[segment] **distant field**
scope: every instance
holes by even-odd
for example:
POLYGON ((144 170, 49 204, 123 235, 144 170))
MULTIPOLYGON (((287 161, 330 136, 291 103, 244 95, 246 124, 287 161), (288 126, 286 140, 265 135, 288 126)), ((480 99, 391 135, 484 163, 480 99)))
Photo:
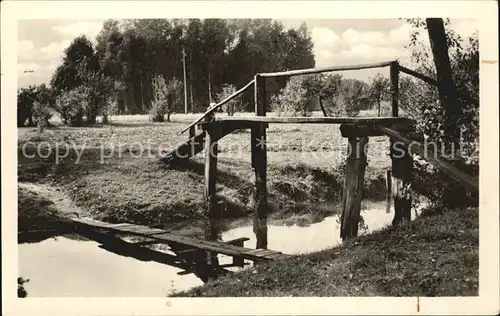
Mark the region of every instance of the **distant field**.
MULTIPOLYGON (((135 115, 113 115, 108 118, 113 123, 134 123, 132 122, 140 123, 149 122, 149 115, 145 114, 139 114, 135 115)), ((190 113, 186 114, 180 113, 175 113, 171 115, 171 122, 185 122, 189 123, 200 117, 204 113, 190 113)), ((375 107, 374 109, 361 111, 358 116, 366 117, 370 116, 377 117, 377 110, 375 107)), ((55 125, 62 125, 62 122, 57 112, 55 110, 51 112, 53 115, 50 122, 55 125)), ((382 114, 388 114, 390 109, 390 104, 387 102, 382 102, 382 114)), ((252 116, 255 114, 252 112, 238 112, 233 115, 236 116, 252 116)), ((323 113, 320 111, 313 111, 311 116, 318 117, 322 117, 323 113)), ((265 114, 268 116, 275 116, 275 112, 269 112, 265 114)), ((224 116, 228 116, 226 113, 221 112, 216 115, 224 116)), ((102 118, 101 116, 98 116, 97 121, 101 122, 102 118)))

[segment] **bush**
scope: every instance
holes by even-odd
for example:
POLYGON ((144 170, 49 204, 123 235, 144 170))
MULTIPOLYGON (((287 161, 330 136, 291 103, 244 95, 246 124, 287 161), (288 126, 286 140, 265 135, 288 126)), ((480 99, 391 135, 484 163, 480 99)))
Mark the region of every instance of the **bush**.
POLYGON ((17 127, 34 126, 39 122, 41 122, 43 126, 48 126, 52 114, 48 110, 49 107, 53 106, 54 100, 53 95, 53 91, 44 84, 31 86, 27 88, 22 88, 18 90, 17 101, 17 127))
POLYGON ((335 77, 327 77, 325 85, 327 85, 322 89, 329 91, 325 96, 328 112, 333 116, 347 116, 352 117, 358 115, 360 110, 362 110, 370 108, 372 101, 371 101, 367 84, 361 81, 353 79, 345 79, 340 76, 335 77), (329 86, 333 87, 326 89, 329 86))
POLYGON ((170 116, 174 111, 175 107, 179 105, 181 101, 182 97, 182 86, 181 82, 177 78, 172 78, 167 84, 164 78, 160 74, 153 79, 153 85, 154 97, 151 103, 150 118, 153 122, 165 122, 165 115, 167 115, 167 121, 170 122, 170 116))
MULTIPOLYGON (((233 116, 235 112, 240 110, 241 99, 241 95, 237 97, 224 104, 223 109, 229 116, 233 116)), ((217 101, 219 102, 232 95, 233 94, 237 91, 235 87, 235 86, 228 84, 222 86, 222 90, 221 92, 217 94, 217 101)))
POLYGON ((314 100, 318 95, 321 88, 321 78, 316 75, 305 75, 303 76, 299 76, 291 77, 284 89, 281 90, 280 94, 271 97, 271 109, 279 116, 310 116, 312 113, 312 105, 314 100))
POLYGON ((89 107, 88 102, 88 92, 86 88, 81 86, 71 91, 61 93, 56 100, 56 110, 60 113, 62 121, 66 124, 70 126, 83 126, 83 118, 87 108, 89 107))
POLYGON ((33 118, 32 113, 33 102, 35 101, 35 87, 31 86, 27 88, 22 88, 18 90, 17 97, 17 126, 19 127, 30 126, 34 126, 34 122, 33 118))
POLYGON ((167 96, 167 89, 165 79, 160 74, 154 78, 152 83, 153 85, 153 89, 154 97, 151 103, 150 117, 153 122, 164 122, 164 117, 167 112, 168 103, 167 96))

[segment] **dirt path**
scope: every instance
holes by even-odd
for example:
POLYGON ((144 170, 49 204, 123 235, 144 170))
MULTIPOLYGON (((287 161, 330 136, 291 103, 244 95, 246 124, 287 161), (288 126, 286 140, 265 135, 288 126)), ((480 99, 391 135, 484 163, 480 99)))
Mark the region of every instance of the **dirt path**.
POLYGON ((18 185, 19 187, 36 193, 45 198, 54 202, 56 209, 63 215, 69 217, 85 217, 90 215, 88 212, 77 206, 73 202, 66 194, 61 191, 61 189, 42 184, 38 184, 29 182, 19 182, 18 185))

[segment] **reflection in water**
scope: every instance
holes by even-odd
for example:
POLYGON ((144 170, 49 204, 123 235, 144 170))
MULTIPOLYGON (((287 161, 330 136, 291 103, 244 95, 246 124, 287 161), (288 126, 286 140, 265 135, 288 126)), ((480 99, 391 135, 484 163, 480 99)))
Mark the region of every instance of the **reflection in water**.
MULTIPOLYGON (((202 280, 194 274, 179 275, 178 273, 184 271, 179 259, 173 256, 153 254, 146 249, 130 251, 125 247, 105 247, 94 241, 74 240, 64 237, 59 237, 55 239, 48 239, 39 243, 19 245, 19 260, 20 268, 19 275, 31 280, 25 286, 29 297, 43 296, 47 297, 70 296, 141 296, 145 297, 164 296, 175 291, 181 291, 203 284, 202 280)), ((306 227, 267 225, 268 248, 288 254, 302 254, 326 249, 341 243, 338 216, 331 216, 322 221, 306 227)), ((360 234, 365 234, 389 225, 394 215, 385 213, 385 204, 381 203, 370 209, 361 211, 363 222, 360 228, 360 234)), ((257 242, 252 225, 232 229, 222 233, 222 240, 226 241, 242 237, 251 238, 244 246, 252 249, 257 242)), ((218 261, 220 265, 232 263, 232 258, 219 254, 218 261)), ((147 247, 168 253, 168 247, 161 244, 155 244, 147 247)), ((229 270, 236 271, 242 268, 230 268, 229 270)), ((219 227, 218 223, 212 227, 219 227)))
POLYGON ((255 248, 258 249, 267 249, 268 247, 268 235, 267 218, 260 218, 254 217, 253 220, 253 231, 256 237, 255 248))
POLYGON ((50 239, 34 244, 19 244, 19 275, 31 280, 24 285, 29 297, 43 296, 48 297, 73 296, 90 296, 94 297, 107 296, 135 296, 152 297, 165 296, 176 290, 185 290, 204 283, 193 274, 181 276, 177 274, 182 269, 152 261, 141 261, 130 257, 117 255, 100 247, 98 242, 73 240, 63 237, 59 237, 55 239, 50 239))
MULTIPOLYGON (((306 227, 300 227, 296 225, 288 226, 268 225, 268 248, 274 250, 280 251, 286 254, 302 254, 322 250, 332 247, 341 243, 340 233, 339 216, 336 215, 326 218, 321 222, 312 224, 306 227)), ((360 211, 364 222, 360 226, 360 235, 372 232, 386 226, 392 222, 393 214, 385 213, 385 204, 382 203, 375 208, 360 211)), ((254 245, 256 242, 256 238, 252 231, 252 227, 239 227, 223 233, 223 239, 227 240, 239 237, 249 237, 248 245, 254 245)))

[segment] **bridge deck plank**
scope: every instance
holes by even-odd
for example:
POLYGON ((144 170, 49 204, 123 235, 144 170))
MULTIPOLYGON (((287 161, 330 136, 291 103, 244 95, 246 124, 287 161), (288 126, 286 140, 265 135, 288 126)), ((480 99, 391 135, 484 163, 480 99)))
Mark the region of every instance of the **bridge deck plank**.
POLYGON ((230 256, 235 256, 250 260, 259 261, 270 261, 280 259, 287 256, 280 252, 266 249, 254 249, 242 247, 219 241, 211 241, 177 235, 163 230, 140 225, 123 225, 127 223, 112 224, 88 218, 72 218, 71 221, 78 225, 82 229, 105 229, 114 233, 127 234, 146 237, 149 239, 154 240, 168 244, 176 244, 195 249, 210 251, 230 256))

